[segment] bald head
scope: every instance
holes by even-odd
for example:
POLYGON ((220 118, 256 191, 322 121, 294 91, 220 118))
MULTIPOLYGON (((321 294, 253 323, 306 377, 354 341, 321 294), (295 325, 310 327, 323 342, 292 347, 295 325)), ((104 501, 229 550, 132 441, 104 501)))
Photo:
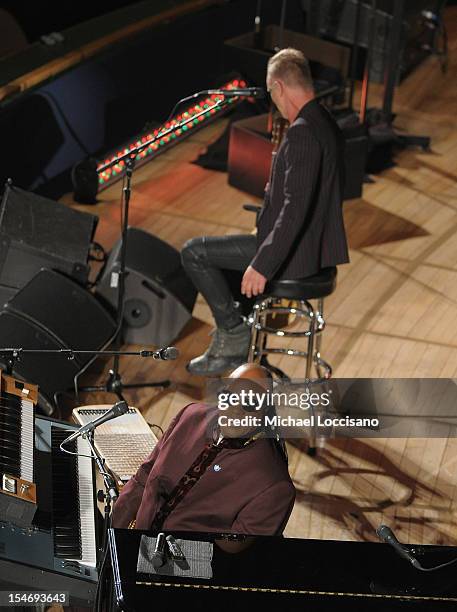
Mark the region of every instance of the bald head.
POLYGON ((272 376, 266 368, 254 363, 245 363, 235 369, 225 381, 226 386, 223 392, 225 405, 223 415, 232 420, 231 423, 219 423, 220 429, 224 437, 237 438, 247 437, 262 427, 263 416, 268 410, 268 398, 273 388, 272 376), (239 423, 233 424, 239 418, 239 423))
POLYGON ((238 367, 230 374, 229 378, 234 379, 246 379, 252 381, 256 384, 261 386, 264 391, 271 391, 272 387, 272 376, 268 369, 256 363, 245 363, 238 367))

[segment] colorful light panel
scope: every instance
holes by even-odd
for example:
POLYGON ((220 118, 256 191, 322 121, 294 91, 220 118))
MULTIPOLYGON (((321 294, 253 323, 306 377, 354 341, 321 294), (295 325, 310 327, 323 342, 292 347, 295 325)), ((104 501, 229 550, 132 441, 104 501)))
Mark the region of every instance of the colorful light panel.
MULTIPOLYGON (((175 143, 189 135, 193 131, 205 125, 217 115, 226 110, 232 105, 240 101, 240 97, 226 97, 213 94, 193 104, 184 111, 159 127, 142 135, 105 159, 100 161, 97 167, 99 190, 118 179, 125 169, 125 162, 121 161, 114 165, 106 168, 110 163, 120 156, 141 145, 155 138, 157 138, 136 156, 136 165, 144 163, 159 153, 168 146, 175 143), (186 125, 178 127, 183 121, 187 121, 186 125)), ((246 82, 241 79, 234 79, 217 89, 236 89, 246 87, 246 82)))

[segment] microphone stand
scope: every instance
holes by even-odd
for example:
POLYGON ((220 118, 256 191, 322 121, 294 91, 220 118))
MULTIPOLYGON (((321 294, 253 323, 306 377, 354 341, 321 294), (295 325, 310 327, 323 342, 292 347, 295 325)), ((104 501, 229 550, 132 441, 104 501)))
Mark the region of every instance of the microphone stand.
POLYGON ((261 49, 261 20, 262 4, 262 0, 257 0, 256 13, 254 24, 254 49, 261 49))
POLYGON ((360 31, 361 9, 361 0, 356 0, 356 11, 354 29, 354 35, 352 43, 351 62, 351 66, 350 71, 351 75, 350 79, 349 102, 349 110, 353 111, 354 92, 355 88, 355 84, 357 77, 357 66, 360 31))
MULTIPOLYGON (((13 376, 15 363, 20 360, 22 355, 33 354, 60 354, 67 357, 70 360, 74 359, 75 355, 111 356, 113 356, 118 359, 122 356, 138 356, 144 358, 151 357, 155 359, 161 359, 166 360, 166 358, 161 356, 163 349, 154 351, 143 349, 136 351, 104 350, 75 350, 70 348, 62 349, 25 349, 21 347, 9 347, 5 348, 0 348, 0 356, 5 357, 6 369, 6 374, 13 376)), ((96 391, 101 389, 98 387, 87 387, 79 389, 77 383, 77 378, 80 373, 75 377, 74 384, 75 401, 79 404, 79 391, 96 391)), ((125 385, 125 387, 132 388, 136 387, 147 386, 147 383, 135 385, 125 385)), ((57 409, 59 408, 57 398, 58 392, 56 392, 53 399, 57 409)), ((119 392, 118 396, 120 400, 126 401, 119 392)), ((175 357, 169 360, 175 359, 175 357)))
MULTIPOLYGON (((367 108, 371 66, 373 50, 373 46, 375 19, 376 0, 371 0, 371 4, 369 6, 369 14, 367 28, 368 26, 368 38, 369 42, 366 54, 361 93, 359 116, 360 123, 365 124, 367 117, 367 108)), ((358 1, 358 12, 360 9, 361 0, 358 1)), ((360 17, 356 18, 359 22, 360 17)), ((352 103, 352 97, 351 99, 351 105, 352 103)))
MULTIPOLYGON (((137 156, 155 142, 165 137, 176 130, 186 127, 191 122, 198 121, 199 117, 225 103, 225 99, 221 95, 221 100, 216 101, 213 107, 196 114, 165 130, 143 143, 114 158, 109 162, 98 168, 98 173, 124 162, 125 168, 125 184, 121 201, 121 217, 123 221, 122 225, 120 257, 118 276, 117 326, 113 343, 116 349, 120 348, 121 343, 125 290, 125 277, 127 246, 127 237, 129 213, 129 207, 131 195, 131 181, 137 156)), ((116 350, 114 354, 113 368, 109 370, 108 377, 105 383, 101 385, 81 387, 80 392, 107 392, 115 395, 121 400, 125 399, 122 394, 124 389, 151 388, 167 388, 172 384, 169 379, 154 382, 134 383, 125 384, 122 380, 119 370, 119 364, 121 352, 116 350)), ((78 377, 86 370, 82 369, 75 378, 75 385, 76 395, 78 398, 78 377)), ((200 92, 189 97, 198 97, 200 92)))
MULTIPOLYGON (((109 584, 104 574, 108 563, 107 547, 108 539, 108 532, 111 526, 111 520, 112 508, 120 494, 115 480, 110 473, 106 472, 104 459, 97 450, 94 440, 95 427, 89 431, 80 435, 87 441, 91 451, 91 455, 103 479, 105 491, 99 490, 96 497, 97 501, 104 501, 103 524, 100 544, 98 547, 97 561, 96 566, 98 573, 97 600, 102 601, 105 589, 109 592, 108 588, 109 584)), ((61 446, 66 442, 64 441, 61 446)))
POLYGON ((101 556, 106 549, 108 529, 110 525, 111 506, 113 506, 119 495, 118 488, 114 478, 105 469, 104 460, 99 453, 94 442, 94 433, 95 429, 93 429, 82 436, 86 439, 91 450, 92 456, 103 479, 105 488, 105 493, 99 492, 97 494, 98 501, 105 501, 104 512, 104 522, 102 542, 100 553, 101 556))
POLYGON ((106 571, 109 567, 108 548, 108 533, 111 526, 112 514, 112 510, 119 495, 119 491, 116 483, 113 477, 105 470, 104 461, 97 450, 94 441, 94 429, 84 436, 91 450, 92 456, 103 479, 105 491, 101 490, 97 491, 97 501, 104 501, 103 522, 101 544, 97 561, 98 578, 97 595, 97 599, 101 604, 104 600, 105 591, 108 598, 111 592, 110 583, 110 575, 106 576, 106 571))

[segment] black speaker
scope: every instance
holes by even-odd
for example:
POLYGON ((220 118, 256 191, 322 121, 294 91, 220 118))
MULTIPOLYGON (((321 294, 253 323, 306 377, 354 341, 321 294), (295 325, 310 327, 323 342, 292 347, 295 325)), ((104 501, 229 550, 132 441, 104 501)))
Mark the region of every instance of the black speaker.
POLYGON ((367 125, 359 123, 356 114, 342 111, 340 115, 336 114, 335 118, 345 138, 345 150, 344 161, 345 171, 344 200, 362 197, 363 185, 366 172, 368 152, 368 136, 367 125))
MULTIPOLYGON (((110 315, 91 293, 72 280, 57 272, 43 269, 4 306, 0 313, 0 347, 17 347, 27 349, 51 349, 98 350, 109 340, 114 333, 116 325, 110 315)), ((15 365, 15 375, 39 386, 41 392, 51 403, 55 392, 72 388, 74 376, 94 357, 89 355, 77 355, 72 360, 61 354, 23 354, 15 365)))
MULTIPOLYGON (((172 342, 191 318, 197 292, 181 265, 180 253, 170 245, 150 234, 137 228, 129 227, 127 234, 127 244, 123 333, 126 342, 136 344, 168 345, 172 342)), ((114 247, 110 255, 104 272, 97 286, 97 294, 105 299, 114 309, 117 305, 118 288, 112 286, 112 278, 116 278, 116 274, 119 270, 121 244, 120 240, 114 247)))
POLYGON ((57 269, 83 284, 87 282, 89 272, 88 261, 90 247, 98 220, 96 216, 74 210, 64 205, 20 189, 7 182, 2 201, 0 215, 0 295, 13 294, 27 283, 43 268, 57 269))

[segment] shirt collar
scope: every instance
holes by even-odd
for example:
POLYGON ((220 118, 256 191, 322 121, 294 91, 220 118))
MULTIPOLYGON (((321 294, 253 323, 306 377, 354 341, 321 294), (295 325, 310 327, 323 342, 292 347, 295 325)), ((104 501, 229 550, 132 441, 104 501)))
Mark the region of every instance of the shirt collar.
POLYGON ((217 446, 220 444, 227 448, 232 448, 239 449, 243 448, 258 439, 265 436, 265 432, 262 430, 258 431, 248 438, 224 438, 220 432, 219 428, 215 427, 213 431, 213 445, 217 446))

